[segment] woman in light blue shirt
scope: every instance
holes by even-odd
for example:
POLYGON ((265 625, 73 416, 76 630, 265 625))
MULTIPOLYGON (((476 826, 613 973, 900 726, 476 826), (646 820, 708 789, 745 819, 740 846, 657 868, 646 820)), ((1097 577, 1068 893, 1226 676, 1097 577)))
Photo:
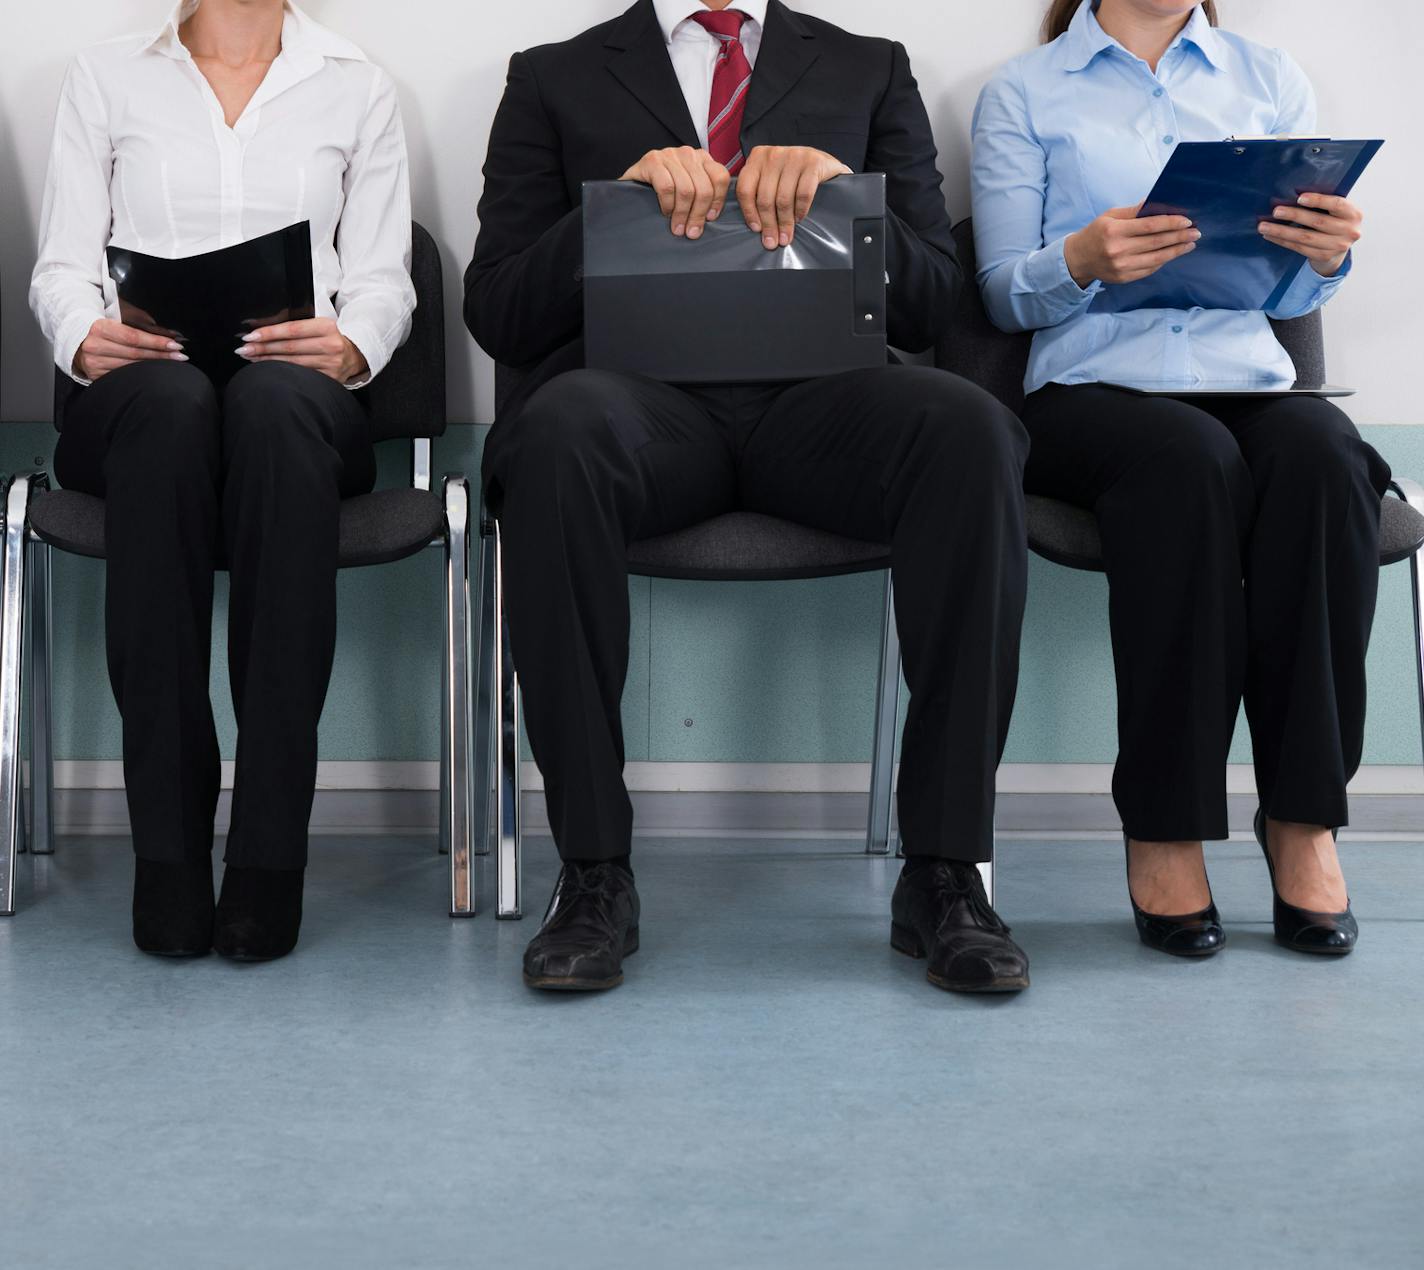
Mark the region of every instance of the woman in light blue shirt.
POLYGON ((1256 828, 1273 875, 1277 939, 1301 951, 1344 954, 1358 937, 1332 835, 1347 819, 1346 785, 1360 762, 1365 700, 1364 661, 1376 595, 1380 501, 1391 474, 1340 409, 1317 397, 1143 398, 1107 386, 1290 385, 1296 373, 1267 319, 1301 317, 1322 305, 1344 281, 1363 218, 1348 200, 1307 194, 1262 228, 1263 237, 1299 252, 1308 262, 1273 312, 1165 309, 1107 312, 1093 301, 1105 288, 1142 279, 1196 246, 1199 234, 1184 217, 1135 218, 1137 210, 1178 142, 1315 131, 1315 100, 1306 75, 1287 55, 1216 29, 1215 7, 1176 0, 1055 0, 1045 25, 1046 45, 1007 64, 983 90, 974 119, 973 194, 979 284, 992 320, 1005 331, 1034 331, 1023 418, 1033 440, 1026 489, 1094 510, 1103 538, 1118 689, 1120 751, 1113 787, 1128 842, 1129 893, 1143 942, 1175 955, 1210 955, 1225 942, 1205 871, 1201 840, 1227 837, 1226 758, 1243 693, 1252 736, 1260 804, 1256 828))

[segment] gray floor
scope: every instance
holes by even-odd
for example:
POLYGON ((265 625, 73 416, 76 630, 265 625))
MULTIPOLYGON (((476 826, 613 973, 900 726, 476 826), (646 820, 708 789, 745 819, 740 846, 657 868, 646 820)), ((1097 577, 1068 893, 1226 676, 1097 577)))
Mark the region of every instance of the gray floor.
MULTIPOLYGON (((922 967, 888 950, 886 908, 895 865, 858 857, 846 843, 641 841, 637 865, 647 921, 625 987, 606 997, 543 997, 520 986, 519 955, 535 924, 444 918, 444 872, 428 841, 322 840, 315 849, 302 945, 293 959, 263 967, 167 963, 137 955, 128 942, 129 858, 121 843, 73 840, 52 860, 21 860, 19 916, 0 922, 0 1265, 8 1267, 863 1267, 1409 1267, 1424 1264, 1424 844, 1347 845, 1345 858, 1364 932, 1360 951, 1340 964, 1293 957, 1268 942, 1265 867, 1244 845, 1215 848, 1212 874, 1233 944, 1203 965, 1171 961, 1139 948, 1125 915, 1119 847, 1009 842, 1002 851, 1000 904, 1033 956, 1034 988, 1020 999, 958 999, 927 987, 922 967)), ((537 908, 553 876, 549 845, 529 846, 531 905, 537 908)))

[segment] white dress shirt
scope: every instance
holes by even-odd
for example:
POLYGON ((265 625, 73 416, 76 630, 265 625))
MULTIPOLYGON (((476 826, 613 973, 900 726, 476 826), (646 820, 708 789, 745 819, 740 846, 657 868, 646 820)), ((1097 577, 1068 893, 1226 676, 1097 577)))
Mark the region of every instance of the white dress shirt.
MULTIPOLYGON (((654 0, 656 15, 668 46, 669 55, 684 95, 702 147, 706 149, 713 80, 720 44, 717 38, 690 18, 693 13, 708 11, 699 0, 654 0)), ((745 13, 747 19, 741 29, 740 39, 748 60, 754 68, 761 42, 769 0, 736 0, 727 8, 745 13)))
POLYGON ((42 211, 39 256, 31 284, 30 303, 62 370, 72 375, 75 355, 96 318, 119 318, 117 297, 104 260, 109 244, 176 259, 233 245, 306 219, 311 223, 317 316, 337 317, 339 330, 364 354, 373 378, 408 335, 416 298, 410 276, 411 220, 407 154, 394 83, 357 48, 287 3, 280 54, 235 125, 229 129, 217 97, 179 37, 179 26, 197 9, 201 0, 184 0, 157 33, 109 41, 80 53, 71 64, 61 95, 42 211))

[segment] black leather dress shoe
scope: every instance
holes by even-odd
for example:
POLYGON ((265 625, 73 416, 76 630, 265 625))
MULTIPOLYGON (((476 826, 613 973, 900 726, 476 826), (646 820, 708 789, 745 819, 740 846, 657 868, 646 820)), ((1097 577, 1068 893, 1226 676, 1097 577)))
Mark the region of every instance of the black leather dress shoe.
POLYGON ((1128 889, 1137 931, 1143 945, 1170 955, 1189 958, 1201 958, 1213 955, 1225 946, 1226 936, 1214 901, 1199 912, 1181 915, 1159 915, 1142 910, 1132 895, 1130 875, 1130 844, 1125 833, 1125 846, 1128 858, 1128 889))
POLYGON ((928 959, 927 978, 931 984, 949 991, 972 993, 1016 992, 1029 986, 1028 957, 1010 937, 1010 928, 999 918, 989 903, 978 868, 972 864, 940 859, 929 861, 908 861, 897 883, 892 899, 891 945, 894 949, 911 957, 928 959))
POLYGON ((571 861, 564 864, 540 929, 524 954, 524 981, 532 988, 559 991, 596 991, 614 988, 623 982, 622 960, 638 949, 640 905, 633 879, 624 869, 607 862, 588 863, 571 861))
POLYGON ((1351 952, 1358 941, 1358 925, 1347 899, 1347 909, 1338 913, 1317 912, 1297 907, 1284 900, 1276 887, 1274 866, 1266 841, 1266 820, 1263 809, 1258 809, 1255 819, 1255 833, 1267 862, 1272 884, 1274 937, 1279 944, 1292 950, 1316 955, 1341 956, 1351 952))
POLYGON ((274 870, 229 866, 225 871, 214 924, 213 947, 222 957, 239 962, 271 961, 285 956, 295 949, 301 925, 304 870, 274 870))
POLYGON ((205 854, 190 861, 162 862, 136 857, 132 915, 134 944, 142 951, 152 955, 178 958, 203 956, 211 952, 214 920, 214 890, 211 858, 205 854))

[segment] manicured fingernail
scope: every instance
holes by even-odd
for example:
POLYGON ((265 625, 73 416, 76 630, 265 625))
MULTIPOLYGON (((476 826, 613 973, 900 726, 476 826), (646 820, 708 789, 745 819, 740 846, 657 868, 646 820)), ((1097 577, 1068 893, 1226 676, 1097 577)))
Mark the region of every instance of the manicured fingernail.
POLYGON ((254 351, 249 347, 244 345, 239 347, 234 350, 235 354, 246 359, 250 359, 254 355, 254 351))
POLYGON ((1268 235, 1273 227, 1267 223, 1263 222, 1258 224, 1258 232, 1264 235, 1268 235))
POLYGON ((700 237, 702 232, 701 227, 693 226, 687 230, 687 237, 694 240, 700 237))
POLYGON ((748 221, 747 225, 750 231, 754 233, 760 233, 761 229, 760 223, 756 221, 748 221))
POLYGON ((1279 206, 1274 209, 1273 215, 1280 218, 1286 218, 1289 210, 1283 206, 1279 206))
POLYGON ((783 232, 779 237, 779 243, 782 247, 789 245, 791 238, 788 233, 783 232))
POLYGON ((176 353, 170 354, 170 359, 179 362, 188 362, 189 360, 188 356, 180 352, 176 353))
POLYGON ((1308 205, 1315 200, 1315 195, 1308 193, 1306 193, 1299 196, 1298 201, 1301 205, 1308 205))
POLYGON ((242 340, 246 343, 248 343, 261 340, 262 336, 259 332, 253 332, 242 336, 242 340))
POLYGON ((778 243, 777 239, 774 234, 768 233, 763 236, 763 245, 769 249, 777 248, 778 243))
POLYGON ((672 233, 676 236, 683 236, 686 226, 681 223, 673 224, 672 233))
POLYGON ((1192 235, 1193 241, 1201 239, 1202 235, 1199 230, 1194 230, 1192 235))
POLYGON ((718 219, 721 209, 717 208, 709 209, 707 220, 714 221, 718 219))
POLYGON ((169 341, 166 346, 169 351, 181 351, 182 345, 175 341, 169 341))

